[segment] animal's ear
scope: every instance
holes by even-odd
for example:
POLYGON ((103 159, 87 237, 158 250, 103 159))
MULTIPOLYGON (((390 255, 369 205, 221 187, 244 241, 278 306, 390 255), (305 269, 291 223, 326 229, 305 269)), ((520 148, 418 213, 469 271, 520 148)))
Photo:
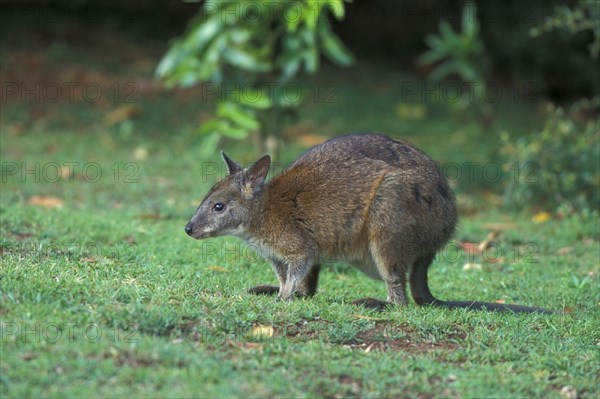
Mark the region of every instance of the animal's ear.
POLYGON ((271 163, 271 159, 269 155, 265 155, 262 157, 251 166, 250 166, 246 172, 247 182, 249 183, 250 187, 254 189, 257 188, 263 184, 267 176, 271 163))
POLYGON ((239 164, 234 161, 227 156, 224 151, 220 151, 223 159, 227 165, 228 169, 230 175, 237 173, 243 170, 243 167, 239 164))

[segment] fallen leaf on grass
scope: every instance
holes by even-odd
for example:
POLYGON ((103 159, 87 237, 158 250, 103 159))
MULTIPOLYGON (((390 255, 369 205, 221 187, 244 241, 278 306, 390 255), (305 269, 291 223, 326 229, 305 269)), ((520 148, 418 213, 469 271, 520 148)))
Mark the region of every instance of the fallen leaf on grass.
POLYGON ((13 231, 12 230, 12 234, 19 240, 20 240, 31 237, 34 235, 30 233, 24 233, 13 231))
POLYGON ((489 203, 495 205, 501 205, 503 201, 503 197, 491 191, 484 191, 482 194, 487 203, 489 203))
POLYGON ((69 166, 61 166, 58 172, 61 179, 71 181, 75 178, 75 173, 73 168, 69 166))
POLYGON ((104 121, 107 125, 112 125, 132 118, 137 116, 141 113, 141 109, 139 107, 132 105, 125 105, 114 110, 110 112, 105 116, 104 121))
POLYGON ((578 397, 577 391, 575 387, 571 386, 565 386, 560 390, 560 394, 563 398, 568 399, 577 399, 578 397))
POLYGON ((573 251, 574 249, 574 247, 563 247, 558 250, 558 254, 560 255, 564 255, 569 253, 573 251))
POLYGON ((459 242, 459 246, 468 254, 470 255, 479 254, 482 252, 477 248, 479 248, 479 244, 478 243, 470 242, 459 242))
POLYGON ((130 235, 123 237, 123 240, 130 244, 136 244, 136 241, 134 237, 130 235))
POLYGON ((463 270, 482 270, 482 265, 477 263, 467 263, 463 266, 463 270))
POLYGON ((364 352, 367 353, 369 353, 373 348, 375 346, 375 342, 371 343, 367 348, 365 348, 364 352))
MULTIPOLYGON (((469 255, 480 255, 489 248, 495 238, 496 239, 500 234, 500 231, 495 230, 489 233, 484 240, 478 243, 473 242, 469 242, 463 241, 459 242, 459 246, 469 255)), ((488 260, 491 263, 496 263, 500 260, 496 259, 488 260)))
POLYGON ((45 208, 63 208, 64 201, 58 197, 48 196, 42 196, 34 195, 28 199, 28 204, 45 208))
POLYGON ((517 226, 516 224, 512 223, 486 223, 482 225, 484 228, 489 229, 495 231, 499 231, 499 232, 507 230, 516 228, 517 226))
POLYGON ((252 342, 247 342, 233 341, 227 338, 226 343, 228 346, 235 347, 243 349, 262 349, 263 345, 263 344, 252 342))
POLYGON ((487 236, 478 246, 477 249, 478 249, 480 253, 486 250, 490 245, 493 240, 498 237, 500 233, 497 231, 491 231, 487 236))
POLYGON ((296 138, 301 136, 315 133, 312 133, 320 129, 312 124, 293 124, 286 127, 283 131, 283 136, 289 138, 296 138))
POLYGON ((219 266, 208 266, 207 269, 208 270, 220 272, 228 273, 231 271, 223 267, 219 266))
POLYGON ((551 219, 551 214, 548 212, 541 212, 536 214, 535 214, 532 219, 533 222, 537 224, 541 224, 551 219))
POLYGON ((269 325, 262 325, 258 324, 258 325, 253 326, 250 331, 250 335, 254 338, 258 338, 260 339, 273 337, 274 333, 274 329, 273 326, 269 325))
POLYGON ((595 240, 593 238, 589 237, 584 237, 582 240, 583 244, 586 245, 591 245, 595 243, 595 240))
POLYGON ((141 146, 136 148, 135 148, 133 152, 133 158, 138 161, 142 161, 147 159, 148 155, 148 151, 145 147, 141 146))
POLYGON ((401 103, 396 106, 395 111, 396 115, 401 119, 406 120, 422 120, 427 114, 427 108, 422 105, 412 105, 401 103))
POLYGON ((370 320, 375 321, 384 321, 388 319, 384 318, 380 318, 374 317, 358 314, 353 314, 352 316, 358 319, 370 320))
POLYGON ((24 127, 23 123, 19 122, 16 122, 16 123, 9 124, 7 127, 7 131, 12 134, 15 135, 19 135, 24 131, 24 127))
POLYGON ((494 300, 495 303, 501 304, 505 304, 507 302, 503 299, 497 299, 499 300, 494 300))
POLYGON ((320 144, 327 140, 327 138, 319 135, 311 134, 303 134, 302 136, 298 137, 297 142, 301 145, 305 147, 312 147, 316 145, 320 144))

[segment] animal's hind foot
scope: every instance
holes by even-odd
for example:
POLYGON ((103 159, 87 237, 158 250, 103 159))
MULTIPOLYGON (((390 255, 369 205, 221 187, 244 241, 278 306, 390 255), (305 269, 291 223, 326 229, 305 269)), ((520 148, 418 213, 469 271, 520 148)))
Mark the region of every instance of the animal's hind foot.
POLYGON ((250 288, 246 291, 250 294, 257 295, 275 295, 279 293, 279 287, 275 286, 265 285, 259 285, 250 288))
POLYGON ((351 303, 356 306, 360 306, 365 308, 370 309, 382 311, 388 306, 393 305, 393 303, 373 298, 365 298, 357 300, 356 300, 351 303))

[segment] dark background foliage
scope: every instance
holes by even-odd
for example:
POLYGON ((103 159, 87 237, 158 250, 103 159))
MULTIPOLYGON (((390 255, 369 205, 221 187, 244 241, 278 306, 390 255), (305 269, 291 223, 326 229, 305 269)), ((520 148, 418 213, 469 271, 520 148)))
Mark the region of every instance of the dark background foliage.
MULTIPOLYGON (((562 102, 591 96, 599 91, 600 82, 596 72, 598 64, 589 62, 588 45, 592 39, 592 31, 581 32, 571 36, 567 31, 556 30, 535 38, 528 37, 529 30, 538 25, 559 5, 574 5, 577 1, 541 0, 493 0, 477 2, 477 13, 481 26, 481 37, 484 43, 492 77, 507 84, 530 80, 536 92, 554 101, 562 102)), ((0 1, 3 22, 0 31, 8 42, 16 40, 23 44, 23 36, 37 35, 36 40, 41 39, 50 42, 57 40, 86 41, 86 34, 79 25, 73 26, 75 21, 108 26, 122 32, 138 36, 140 40, 152 40, 166 46, 170 39, 183 33, 188 21, 198 10, 199 3, 152 0, 118 2, 100 1, 74 1, 26 0, 22 1, 0 1)), ((417 63, 417 57, 427 49, 422 37, 435 31, 441 19, 446 19, 455 27, 459 25, 461 12, 465 2, 456 0, 439 1, 431 0, 416 1, 356 0, 346 4, 346 16, 343 22, 334 21, 334 29, 359 59, 368 59, 425 75, 427 71, 417 63)))

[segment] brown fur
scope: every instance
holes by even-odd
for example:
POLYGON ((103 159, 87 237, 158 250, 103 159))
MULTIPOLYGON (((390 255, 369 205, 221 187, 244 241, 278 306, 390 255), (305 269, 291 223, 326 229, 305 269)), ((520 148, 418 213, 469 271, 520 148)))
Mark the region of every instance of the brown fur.
MULTIPOLYGON (((279 280, 279 297, 289 301, 295 294, 309 296, 315 294, 321 261, 334 259, 347 261, 372 277, 384 280, 388 289, 387 302, 371 299, 357 301, 363 305, 379 308, 390 303, 407 305, 406 286, 409 281, 413 298, 418 305, 432 304, 450 307, 526 312, 543 310, 517 306, 475 302, 442 302, 433 297, 427 285, 427 271, 437 252, 452 236, 457 220, 455 200, 451 189, 436 163, 421 151, 405 142, 381 135, 365 134, 338 137, 315 147, 304 154, 290 167, 266 184, 265 180, 270 166, 270 158, 266 155, 246 170, 223 154, 231 175, 211 189, 186 227, 186 232, 196 239, 231 234, 244 238, 272 263, 279 280), (214 211, 216 203, 224 204, 224 210, 214 211)), ((271 294, 277 290, 273 286, 260 286, 252 289, 253 293, 271 294)))

